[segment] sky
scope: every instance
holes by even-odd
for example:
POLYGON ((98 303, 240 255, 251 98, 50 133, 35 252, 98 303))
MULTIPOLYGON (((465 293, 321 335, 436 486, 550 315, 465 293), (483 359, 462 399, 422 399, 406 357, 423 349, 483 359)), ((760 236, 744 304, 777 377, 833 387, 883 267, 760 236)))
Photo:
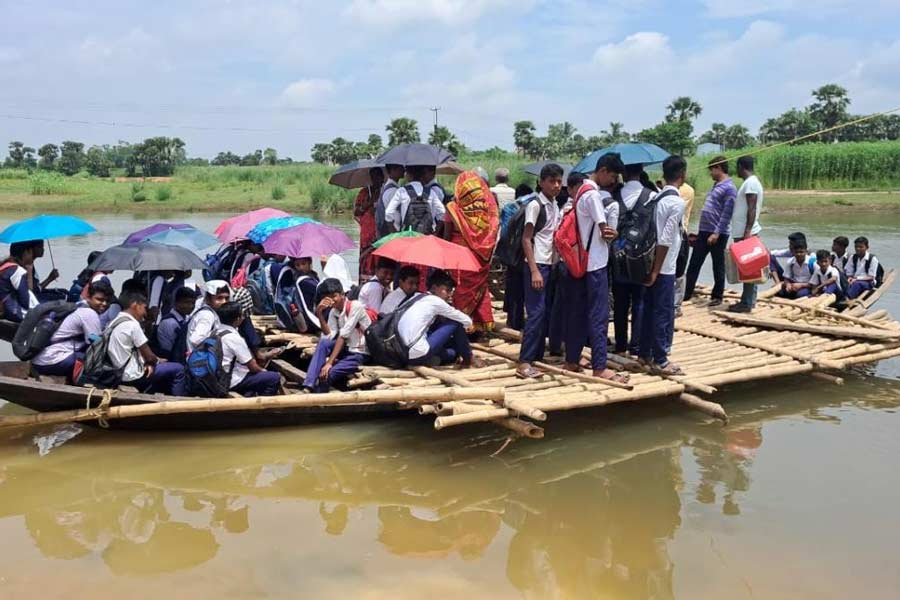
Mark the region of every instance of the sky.
POLYGON ((704 109, 694 128, 698 136, 714 122, 743 123, 755 133, 766 118, 809 104, 811 89, 835 82, 850 90, 853 113, 866 114, 900 106, 900 0, 557 0, 276 0, 262 1, 192 0, 143 2, 82 0, 0 1, 0 143, 18 139, 34 147, 71 138, 92 145, 141 140, 157 134, 184 138, 190 156, 210 157, 225 149, 241 154, 274 146, 280 155, 306 161, 311 145, 338 137, 363 141, 371 132, 382 135, 389 120, 403 115, 417 120, 424 137, 439 106, 438 118, 470 148, 512 147, 513 121, 531 119, 543 134, 548 124, 570 120, 584 136, 596 134, 616 120, 632 133, 660 122, 671 99, 690 94, 704 109))

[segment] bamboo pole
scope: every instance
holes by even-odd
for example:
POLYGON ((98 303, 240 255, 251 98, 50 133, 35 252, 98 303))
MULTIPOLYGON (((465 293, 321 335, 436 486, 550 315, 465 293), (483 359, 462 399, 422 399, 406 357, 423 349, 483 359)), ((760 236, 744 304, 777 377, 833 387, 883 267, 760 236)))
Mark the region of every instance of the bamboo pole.
POLYGON ((727 414, 721 404, 705 400, 692 394, 684 393, 678 397, 679 402, 693 409, 720 420, 727 424, 729 420, 727 414))
POLYGON ((509 409, 515 412, 526 416, 537 421, 545 421, 547 417, 546 413, 534 407, 525 400, 512 398, 507 398, 502 403, 509 409))
POLYGON ((843 378, 839 377, 820 371, 812 371, 811 376, 817 379, 836 385, 844 385, 845 381, 843 378))
POLYGON ((435 419, 434 428, 440 430, 448 427, 473 423, 489 421, 509 417, 509 410, 504 408, 498 408, 496 409, 489 409, 446 416, 439 417, 435 419))
POLYGON ((747 370, 719 376, 711 376, 708 380, 720 386, 757 380, 762 379, 776 378, 776 377, 808 373, 813 370, 813 365, 805 362, 777 367, 767 367, 747 370))
POLYGON ((493 421, 491 422, 495 424, 510 430, 530 439, 542 439, 544 436, 544 428, 517 418, 506 418, 493 421))
POLYGON ((420 366, 416 366, 412 367, 409 367, 411 371, 423 377, 433 377, 447 384, 462 387, 474 387, 474 384, 460 376, 428 367, 420 366))
POLYGON ((875 363, 880 361, 898 356, 900 356, 900 348, 895 348, 872 354, 868 354, 857 357, 852 357, 844 360, 843 364, 844 368, 860 364, 875 363))
POLYGON ((844 337, 881 340, 893 340, 900 339, 900 331, 896 330, 887 331, 879 329, 875 330, 866 330, 862 328, 856 328, 820 325, 812 325, 788 321, 762 318, 744 314, 730 313, 723 311, 714 311, 715 315, 726 320, 742 324, 770 328, 787 331, 797 331, 844 337))

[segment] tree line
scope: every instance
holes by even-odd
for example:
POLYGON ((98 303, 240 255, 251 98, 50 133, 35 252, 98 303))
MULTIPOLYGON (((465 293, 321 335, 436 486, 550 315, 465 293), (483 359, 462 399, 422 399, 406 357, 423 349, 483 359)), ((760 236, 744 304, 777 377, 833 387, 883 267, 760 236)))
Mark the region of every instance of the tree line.
POLYGON ((108 177, 113 169, 124 170, 130 177, 139 174, 146 176, 167 176, 173 174, 176 166, 186 163, 185 144, 180 138, 153 137, 134 144, 120 140, 116 145, 94 145, 86 149, 83 143, 70 140, 63 141, 60 145, 49 143, 42 145, 36 150, 20 141, 11 141, 8 146, 8 155, 3 164, 6 168, 21 168, 54 171, 71 176, 83 171, 98 177, 108 177))
MULTIPOLYGON (((315 162, 327 164, 342 164, 361 159, 374 159, 387 148, 406 143, 417 143, 422 141, 417 120, 411 118, 401 117, 392 120, 385 128, 388 138, 387 147, 383 143, 383 138, 377 134, 370 134, 365 142, 354 142, 339 136, 328 143, 317 143, 312 147, 311 156, 315 162)), ((446 149, 454 155, 458 155, 466 149, 458 138, 446 126, 435 126, 427 137, 427 143, 446 149)))

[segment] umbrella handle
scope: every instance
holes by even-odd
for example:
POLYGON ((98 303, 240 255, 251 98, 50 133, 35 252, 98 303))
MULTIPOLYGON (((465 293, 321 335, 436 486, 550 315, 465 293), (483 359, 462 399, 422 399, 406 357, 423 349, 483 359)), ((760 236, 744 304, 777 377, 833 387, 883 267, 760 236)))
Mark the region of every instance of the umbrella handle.
POLYGON ((53 269, 55 269, 55 262, 53 256, 52 250, 52 246, 49 239, 47 241, 46 239, 47 245, 47 246, 51 260, 51 264, 53 269))

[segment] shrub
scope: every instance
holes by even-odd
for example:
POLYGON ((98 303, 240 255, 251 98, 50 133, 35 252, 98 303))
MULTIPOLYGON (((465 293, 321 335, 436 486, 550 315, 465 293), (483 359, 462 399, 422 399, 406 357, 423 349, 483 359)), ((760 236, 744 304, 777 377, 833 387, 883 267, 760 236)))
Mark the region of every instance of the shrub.
POLYGON ((162 185, 155 188, 155 199, 160 202, 164 202, 170 200, 172 196, 172 191, 170 186, 162 185))
POLYGON ((328 214, 332 214, 351 209, 354 199, 353 192, 339 187, 328 184, 325 180, 317 180, 312 183, 309 189, 309 193, 311 200, 312 208, 317 211, 328 214))
POLYGON ((29 178, 29 173, 26 169, 10 168, 0 168, 0 180, 23 180, 29 178))
POLYGON ((131 200, 134 202, 143 202, 147 200, 147 198, 144 190, 144 186, 143 182, 133 182, 131 188, 131 200))
POLYGON ((271 196, 272 200, 283 200, 286 196, 286 191, 284 186, 280 182, 276 182, 271 192, 271 196))
POLYGON ((77 189, 73 183, 61 174, 55 172, 45 171, 36 171, 30 176, 29 181, 32 195, 64 195, 77 193, 77 189))

